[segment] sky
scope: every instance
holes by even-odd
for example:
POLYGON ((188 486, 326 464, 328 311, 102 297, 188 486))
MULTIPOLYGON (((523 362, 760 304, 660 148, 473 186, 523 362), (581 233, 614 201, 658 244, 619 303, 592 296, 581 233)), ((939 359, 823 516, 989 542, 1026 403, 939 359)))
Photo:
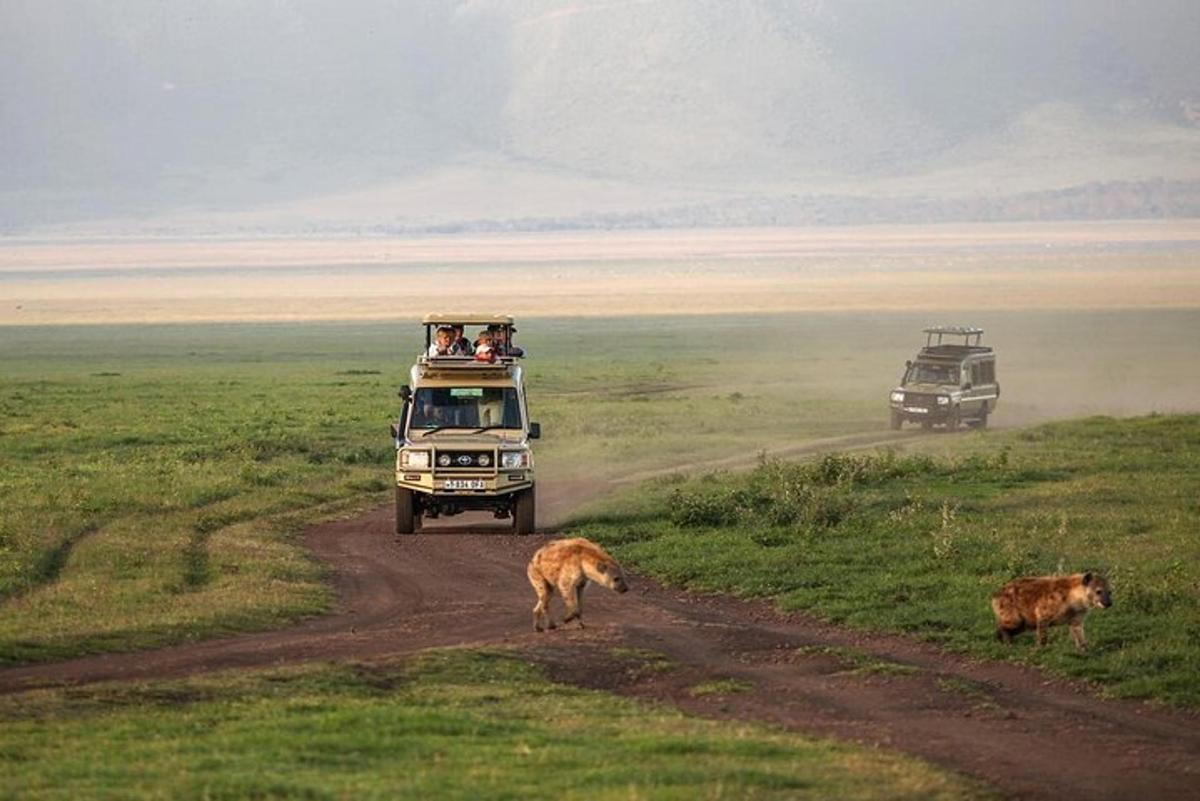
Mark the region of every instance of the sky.
POLYGON ((472 222, 482 217, 644 215, 655 209, 697 208, 701 220, 725 197, 758 197, 769 206, 795 196, 921 194, 937 196, 1054 190, 1099 181, 1200 180, 1200 3, 1171 0, 1140 2, 905 2, 740 0, 373 2, 234 2, 230 0, 8 0, 0 5, 0 232, 82 221, 133 219, 168 227, 203 218, 209 226, 310 226, 357 217, 381 224, 472 222), (414 194, 428 198, 426 217, 414 194))

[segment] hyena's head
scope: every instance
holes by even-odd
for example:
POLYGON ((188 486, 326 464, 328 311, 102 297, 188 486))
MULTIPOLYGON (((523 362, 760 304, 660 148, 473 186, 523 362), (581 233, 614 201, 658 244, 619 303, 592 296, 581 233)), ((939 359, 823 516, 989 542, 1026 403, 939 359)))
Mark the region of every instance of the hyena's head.
POLYGON ((629 589, 621 567, 615 561, 599 560, 596 564, 597 581, 606 587, 619 593, 624 593, 629 589))
POLYGON ((1083 573, 1082 582, 1089 606, 1093 608, 1109 608, 1112 604, 1112 598, 1110 588, 1105 578, 1092 572, 1083 573))

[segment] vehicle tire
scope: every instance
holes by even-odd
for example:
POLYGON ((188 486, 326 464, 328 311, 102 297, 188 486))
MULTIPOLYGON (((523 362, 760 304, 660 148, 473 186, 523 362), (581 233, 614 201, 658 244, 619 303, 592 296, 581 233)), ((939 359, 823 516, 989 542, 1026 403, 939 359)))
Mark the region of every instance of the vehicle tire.
POLYGON ((412 491, 398 486, 396 490, 395 515, 395 533, 399 535, 415 534, 417 522, 414 499, 412 491))
POLYGON ((932 430, 933 426, 933 422, 929 420, 921 420, 921 426, 922 430, 927 431, 932 430))
POLYGON ((903 420, 903 416, 895 411, 892 411, 890 417, 890 428, 893 430, 899 430, 902 428, 903 420))
POLYGON ((514 533, 520 535, 527 535, 533 533, 535 526, 535 491, 533 487, 518 494, 514 503, 513 520, 514 533))
POLYGON ((946 428, 947 432, 956 432, 959 430, 961 422, 961 410, 958 408, 954 408, 949 414, 946 421, 946 428))
POLYGON ((986 405, 982 408, 976 424, 977 429, 983 430, 987 428, 989 411, 986 405))

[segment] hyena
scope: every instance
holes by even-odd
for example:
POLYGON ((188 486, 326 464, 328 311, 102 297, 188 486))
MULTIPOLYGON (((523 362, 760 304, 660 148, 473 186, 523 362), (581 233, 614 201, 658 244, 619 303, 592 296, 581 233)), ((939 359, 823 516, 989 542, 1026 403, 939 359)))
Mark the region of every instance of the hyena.
POLYGON ((1107 582, 1103 577, 1091 572, 1063 576, 1051 576, 1018 578, 1007 584, 993 596, 991 603, 996 621, 996 637, 1006 643, 1011 643, 1012 637, 1030 628, 1036 629, 1037 646, 1044 646, 1047 626, 1065 623, 1069 625, 1076 646, 1080 651, 1087 649, 1083 626, 1085 615, 1093 608, 1106 608, 1112 605, 1112 596, 1107 582))
POLYGON ((556 589, 564 601, 566 611, 563 624, 577 619, 582 629, 582 592, 589 580, 620 593, 626 592, 628 587, 620 565, 598 545, 584 538, 575 538, 553 541, 539 549, 533 556, 527 568, 527 575, 537 595, 537 603, 533 609, 534 631, 543 632, 543 622, 550 630, 556 627, 547 610, 551 596, 556 589))

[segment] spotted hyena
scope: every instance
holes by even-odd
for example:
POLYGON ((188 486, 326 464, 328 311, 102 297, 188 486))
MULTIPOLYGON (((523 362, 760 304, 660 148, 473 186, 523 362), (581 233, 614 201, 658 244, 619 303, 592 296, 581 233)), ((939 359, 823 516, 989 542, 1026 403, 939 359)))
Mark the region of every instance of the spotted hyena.
POLYGON ((997 639, 1009 644, 1014 636, 1028 629, 1035 629, 1038 646, 1045 645, 1046 627, 1065 623, 1069 625, 1076 647, 1080 650, 1086 649, 1083 625, 1086 614, 1093 608, 1106 608, 1112 605, 1111 593, 1107 582, 1103 577, 1091 572, 1062 576, 1051 576, 1018 578, 1007 584, 992 597, 991 604, 995 615, 997 639))
POLYGON ((527 575, 537 595, 537 603, 533 609, 534 631, 543 631, 544 627, 556 628, 550 617, 548 607, 551 595, 557 590, 565 604, 566 611, 563 624, 577 619, 582 629, 582 592, 589 580, 620 593, 626 592, 628 587, 620 565, 598 545, 582 537, 554 541, 540 548, 533 556, 527 568, 527 575))

